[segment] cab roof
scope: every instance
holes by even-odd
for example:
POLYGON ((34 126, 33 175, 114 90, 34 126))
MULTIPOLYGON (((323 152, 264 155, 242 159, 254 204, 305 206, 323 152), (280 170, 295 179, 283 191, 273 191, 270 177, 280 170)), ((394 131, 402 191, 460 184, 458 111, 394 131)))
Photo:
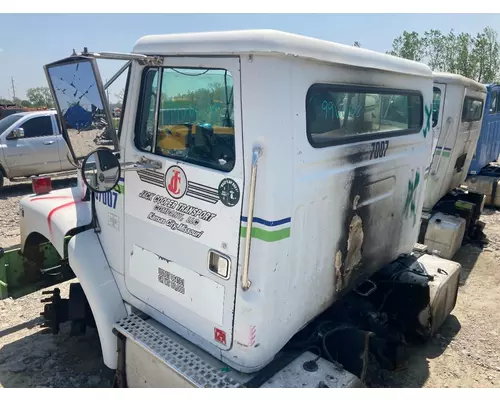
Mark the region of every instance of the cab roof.
POLYGON ((174 56, 192 56, 225 55, 230 56, 250 54, 272 55, 281 56, 286 55, 323 62, 387 71, 401 74, 428 77, 432 76, 432 70, 425 64, 369 50, 304 36, 275 30, 242 30, 238 31, 226 31, 195 33, 187 33, 144 36, 137 41, 132 52, 147 55, 174 56))
POLYGON ((482 92, 486 93, 486 86, 476 81, 458 74, 449 73, 441 72, 433 72, 433 78, 436 83, 451 84, 459 84, 472 89, 482 92))

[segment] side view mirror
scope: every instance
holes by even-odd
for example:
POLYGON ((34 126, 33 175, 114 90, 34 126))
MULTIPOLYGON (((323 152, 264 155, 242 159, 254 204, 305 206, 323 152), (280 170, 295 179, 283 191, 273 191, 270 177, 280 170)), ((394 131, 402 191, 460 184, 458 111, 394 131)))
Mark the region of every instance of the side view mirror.
POLYGON ((101 193, 108 192, 114 188, 118 184, 121 174, 121 167, 118 159, 109 148, 99 148, 88 154, 83 160, 81 169, 84 182, 89 188, 95 192, 101 193))
POLYGON ((24 129, 22 128, 15 128, 10 134, 7 139, 16 139, 23 138, 24 136, 24 129))

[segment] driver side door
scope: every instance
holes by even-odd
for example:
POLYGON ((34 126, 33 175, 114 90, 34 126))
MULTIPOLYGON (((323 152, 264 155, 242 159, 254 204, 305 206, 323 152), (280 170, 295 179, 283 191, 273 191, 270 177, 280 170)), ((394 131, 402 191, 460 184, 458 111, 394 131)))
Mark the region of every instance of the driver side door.
POLYGON ((164 67, 146 67, 141 74, 141 87, 134 138, 127 141, 126 162, 139 162, 143 156, 157 165, 157 169, 141 169, 125 173, 125 209, 124 213, 125 259, 125 281, 134 306, 152 314, 168 327, 175 329, 174 321, 220 349, 231 348, 239 246, 242 199, 244 195, 240 80, 240 65, 238 57, 216 58, 168 58, 164 67))

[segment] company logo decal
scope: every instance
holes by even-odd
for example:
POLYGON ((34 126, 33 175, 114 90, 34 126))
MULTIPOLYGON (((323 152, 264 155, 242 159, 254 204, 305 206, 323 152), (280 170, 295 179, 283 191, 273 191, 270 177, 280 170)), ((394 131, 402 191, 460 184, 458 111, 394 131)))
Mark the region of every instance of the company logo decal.
POLYGON ((240 190, 236 182, 229 178, 224 178, 220 183, 217 189, 203 184, 188 180, 184 170, 176 165, 170 167, 164 175, 161 171, 145 170, 136 171, 141 181, 153 185, 164 188, 171 197, 175 199, 180 199, 184 196, 191 197, 212 204, 217 204, 220 200, 226 207, 232 207, 239 203, 240 197, 240 190))
POLYGON ((187 180, 186 176, 184 172, 180 167, 176 166, 171 166, 165 174, 165 186, 169 195, 175 199, 179 199, 183 197, 186 192, 187 186, 187 180))
POLYGON ((218 195, 222 203, 228 207, 232 207, 236 205, 239 201, 240 197, 240 191, 238 186, 236 182, 229 178, 224 178, 220 183, 218 189, 218 195))

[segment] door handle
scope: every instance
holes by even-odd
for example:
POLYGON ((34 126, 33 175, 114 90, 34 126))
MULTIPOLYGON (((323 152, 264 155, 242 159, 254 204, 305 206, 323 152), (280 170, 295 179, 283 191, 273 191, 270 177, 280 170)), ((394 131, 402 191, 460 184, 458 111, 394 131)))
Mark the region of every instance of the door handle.
POLYGON ((55 141, 46 141, 42 143, 45 145, 51 145, 55 143, 55 141))

